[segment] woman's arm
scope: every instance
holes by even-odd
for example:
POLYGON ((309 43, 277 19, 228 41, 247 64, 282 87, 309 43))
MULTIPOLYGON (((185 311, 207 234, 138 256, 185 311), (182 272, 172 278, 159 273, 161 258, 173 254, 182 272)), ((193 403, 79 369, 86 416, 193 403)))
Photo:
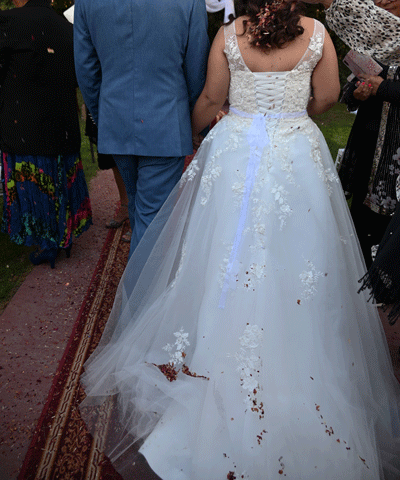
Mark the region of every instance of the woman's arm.
MULTIPOLYGON (((350 47, 362 53, 372 56, 376 59, 388 64, 400 65, 400 19, 391 13, 386 11, 371 0, 334 0, 326 11, 326 20, 329 27, 350 47)), ((328 2, 331 0, 324 0, 328 2)))
MULTIPOLYGON (((372 0, 303 0, 307 3, 322 3, 326 10, 326 20, 329 27, 351 48, 359 52, 372 56, 376 59, 386 64, 400 65, 400 19, 391 13, 381 8, 386 0, 379 1, 376 6, 372 0)), ((400 0, 394 0, 393 2, 400 2, 400 0)))
POLYGON ((340 87, 337 56, 331 39, 327 32, 325 32, 324 44, 322 57, 314 70, 312 77, 312 83, 313 95, 308 105, 307 111, 310 116, 323 113, 333 106, 337 102, 340 91, 340 87))
POLYGON ((216 36, 212 45, 208 61, 206 82, 203 90, 195 105, 192 116, 192 125, 193 135, 197 135, 206 127, 210 124, 222 107, 228 95, 230 76, 228 61, 224 52, 225 45, 224 32, 224 27, 221 27, 216 36))

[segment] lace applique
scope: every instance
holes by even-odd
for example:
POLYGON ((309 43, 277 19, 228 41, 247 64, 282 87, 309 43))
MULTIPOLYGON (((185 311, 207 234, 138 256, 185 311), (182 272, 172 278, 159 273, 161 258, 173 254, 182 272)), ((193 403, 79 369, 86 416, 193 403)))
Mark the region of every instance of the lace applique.
POLYGON ((325 32, 323 25, 319 21, 314 21, 314 33, 310 39, 308 47, 303 57, 298 64, 288 75, 288 80, 285 93, 284 111, 294 111, 306 108, 311 94, 311 84, 310 79, 312 71, 316 66, 322 55, 325 32))
POLYGON ((311 92, 310 79, 310 69, 304 66, 304 69, 300 66, 295 70, 293 70, 288 74, 284 97, 283 111, 290 112, 301 110, 306 108, 308 104, 311 92))
POLYGON ((307 265, 307 269, 302 272, 299 277, 304 286, 304 290, 302 296, 303 300, 308 300, 317 293, 316 284, 317 286, 319 278, 323 277, 323 273, 316 270, 316 268, 310 260, 306 261, 307 265))
POLYGON ((340 181, 336 171, 333 171, 331 167, 325 169, 322 161, 322 157, 320 145, 318 131, 314 123, 311 120, 304 129, 304 133, 308 136, 311 146, 311 156, 314 161, 317 171, 319 178, 325 183, 329 196, 331 195, 333 190, 331 184, 332 183, 339 183, 340 181))
POLYGON ((317 57, 317 58, 322 56, 323 47, 324 41, 324 34, 321 32, 317 33, 311 37, 309 45, 309 49, 315 53, 317 57))
POLYGON ((244 62, 237 42, 235 27, 235 21, 229 25, 225 27, 225 47, 224 52, 227 58, 231 75, 229 90, 229 100, 230 104, 236 106, 239 110, 256 113, 258 112, 257 105, 254 95, 249 95, 248 92, 254 92, 254 75, 248 68, 244 62))
POLYGON ((217 149, 215 153, 207 164, 204 172, 201 179, 201 185, 204 195, 201 199, 201 205, 205 206, 210 198, 212 186, 213 182, 220 176, 222 169, 220 165, 216 165, 215 160, 217 158, 221 155, 222 151, 221 149, 217 149))
POLYGON ((287 202, 287 197, 288 193, 283 186, 279 186, 276 182, 272 189, 272 193, 276 202, 277 206, 276 210, 280 221, 280 231, 286 223, 286 219, 292 214, 292 210, 287 202))
POLYGON ((207 163, 204 173, 201 180, 201 185, 203 193, 201 200, 201 205, 205 206, 210 198, 213 183, 220 175, 222 171, 222 167, 216 163, 216 160, 223 154, 237 150, 241 144, 241 136, 243 131, 247 128, 249 123, 248 119, 239 119, 244 121, 238 121, 228 114, 224 116, 212 130, 206 138, 208 140, 210 134, 218 129, 218 133, 222 134, 227 131, 230 132, 222 147, 216 150, 214 154, 207 163))
POLYGON ((253 92, 255 91, 255 82, 253 73, 249 71, 231 71, 231 77, 229 91, 229 100, 230 104, 239 110, 251 113, 258 113, 258 108, 255 96, 253 92))
POLYGON ((236 182, 232 185, 232 190, 233 194, 237 197, 237 201, 235 203, 236 206, 239 206, 242 200, 244 194, 245 188, 245 181, 243 180, 244 181, 236 182))
POLYGON ((238 363, 237 371, 240 372, 240 383, 242 387, 247 393, 244 402, 251 411, 259 414, 259 418, 263 418, 264 412, 262 402, 258 401, 257 395, 261 388, 258 379, 261 366, 261 360, 260 356, 256 354, 256 350, 260 347, 263 337, 263 329, 256 325, 247 324, 243 335, 239 338, 240 350, 234 356, 238 363))
POLYGON ((226 27, 224 31, 225 37, 225 47, 224 52, 228 59, 230 71, 249 71, 249 70, 244 63, 241 54, 237 41, 234 23, 233 23, 226 27))
POLYGON ((325 29, 323 25, 318 21, 314 20, 314 31, 309 41, 308 49, 306 51, 303 57, 299 63, 294 70, 298 72, 307 71, 312 71, 315 67, 322 56, 325 33, 325 29))
POLYGON ((263 200, 257 199, 259 198, 254 198, 253 201, 253 205, 252 212, 255 218, 258 223, 274 209, 273 204, 268 204, 263 200))
POLYGON ((168 343, 163 348, 163 350, 167 351, 170 357, 169 364, 172 365, 178 365, 183 363, 186 355, 184 351, 185 347, 190 345, 188 338, 189 334, 184 332, 183 327, 179 331, 174 333, 176 340, 174 344, 172 345, 168 343), (177 351, 172 352, 175 345, 177 351))
MULTIPOLYGON (((220 287, 223 287, 226 274, 228 267, 230 256, 233 246, 232 242, 231 244, 227 245, 226 246, 226 251, 227 251, 224 258, 223 258, 222 262, 219 267, 220 271, 219 283, 220 287)), ((237 277, 237 273, 235 279, 236 283, 238 281, 237 277)))
POLYGON ((151 364, 158 368, 165 377, 170 382, 176 381, 178 376, 179 372, 188 376, 200 379, 209 380, 210 378, 191 371, 188 366, 183 363, 186 356, 185 349, 186 346, 190 346, 188 339, 189 334, 184 332, 183 327, 179 331, 174 333, 176 340, 174 344, 167 344, 162 348, 169 353, 170 359, 167 364, 151 364), (182 363, 182 367, 179 369, 175 368, 182 363), (176 351, 172 352, 175 346, 176 351))
POLYGON ((260 264, 252 263, 254 264, 250 265, 249 270, 245 272, 248 277, 251 277, 246 280, 250 283, 245 284, 245 287, 249 287, 249 284, 254 283, 258 281, 258 282, 266 278, 266 265, 264 264, 260 264))
POLYGON ((190 163, 183 174, 182 175, 180 181, 180 186, 182 186, 188 181, 192 181, 195 177, 197 173, 200 169, 198 165, 198 161, 196 157, 190 162, 190 163))
MULTIPOLYGON (((230 288, 234 290, 238 286, 242 287, 249 291, 254 291, 256 285, 263 281, 267 276, 267 268, 265 258, 265 250, 263 238, 265 234, 266 226, 263 224, 256 224, 254 233, 256 237, 255 244, 250 246, 255 261, 245 269, 242 263, 236 261, 231 272, 230 288)), ((227 252, 222 262, 219 267, 220 271, 219 285, 223 287, 233 245, 233 244, 227 246, 227 252)), ((244 234, 250 233, 251 229, 247 228, 244 232, 244 234)))

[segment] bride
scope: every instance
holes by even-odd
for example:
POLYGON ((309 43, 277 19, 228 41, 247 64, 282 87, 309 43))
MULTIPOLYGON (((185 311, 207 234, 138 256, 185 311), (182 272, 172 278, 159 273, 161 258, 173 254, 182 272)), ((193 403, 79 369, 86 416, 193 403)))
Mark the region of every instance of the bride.
POLYGON ((125 478, 134 478, 134 463, 142 453, 154 472, 164 480, 220 480, 229 479, 272 480, 285 477, 298 480, 344 479, 355 480, 398 479, 400 474, 400 389, 392 371, 387 346, 376 308, 367 303, 368 295, 357 295, 357 282, 365 269, 346 203, 324 138, 309 116, 324 112, 336 101, 339 91, 337 59, 331 40, 320 22, 300 15, 298 4, 279 0, 247 0, 244 15, 219 30, 210 53, 206 86, 193 111, 193 133, 199 133, 217 113, 229 92, 230 111, 207 135, 188 169, 143 238, 125 270, 101 343, 85 366, 82 380, 87 396, 82 407, 83 416, 94 429, 110 432, 106 452, 125 478))

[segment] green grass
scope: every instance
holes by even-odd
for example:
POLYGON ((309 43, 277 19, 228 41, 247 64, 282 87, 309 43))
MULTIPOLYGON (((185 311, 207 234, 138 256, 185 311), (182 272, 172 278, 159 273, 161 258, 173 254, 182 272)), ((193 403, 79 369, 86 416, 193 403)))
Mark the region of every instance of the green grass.
MULTIPOLYGON (((29 253, 33 250, 33 247, 20 246, 10 242, 8 235, 0 233, 0 314, 5 307, 27 275, 33 268, 28 258, 29 253)), ((337 104, 331 110, 320 116, 313 118, 325 136, 333 158, 335 159, 338 149, 345 146, 355 116, 347 112, 345 105, 341 104, 337 104)), ((82 140, 81 153, 86 179, 89 184, 91 178, 95 176, 98 170, 97 161, 93 164, 91 156, 89 142, 87 138, 84 134, 84 125, 81 121, 82 140)), ((2 197, 0 197, 0 219, 2 214, 3 202, 2 197)), ((82 99, 78 95, 79 104, 82 105, 82 99)))
POLYGON ((346 105, 339 103, 337 103, 333 108, 321 115, 313 117, 313 119, 324 135, 334 161, 335 159, 339 148, 344 148, 346 144, 351 128, 355 118, 355 115, 347 111, 346 105))
MULTIPOLYGON (((29 253, 36 248, 17 245, 9 240, 9 235, 0 232, 0 313, 2 312, 27 275, 34 267, 29 260, 29 253)), ((86 180, 89 186, 90 180, 97 174, 98 170, 97 160, 93 163, 91 158, 90 147, 88 139, 84 134, 84 124, 81 120, 81 131, 82 135, 81 154, 86 180)), ((2 218, 3 206, 3 197, 0 196, 0 219, 2 218)), ((82 97, 78 95, 79 106, 82 106, 82 97)))

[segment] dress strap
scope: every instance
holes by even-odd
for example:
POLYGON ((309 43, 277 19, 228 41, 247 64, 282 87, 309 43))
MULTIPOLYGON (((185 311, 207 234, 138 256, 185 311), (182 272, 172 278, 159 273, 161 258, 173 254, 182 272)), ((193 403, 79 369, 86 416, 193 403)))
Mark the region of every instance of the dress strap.
POLYGON ((325 37, 325 29, 324 25, 320 22, 314 18, 314 28, 312 36, 310 38, 308 47, 305 52, 303 56, 297 64, 294 70, 298 69, 302 64, 302 66, 307 65, 309 70, 313 70, 321 58, 322 57, 324 41, 325 37))
POLYGON ((229 69, 235 71, 243 71, 250 72, 242 57, 238 44, 236 30, 235 21, 234 21, 228 25, 224 26, 224 30, 225 46, 224 52, 228 60, 229 65, 229 69))

